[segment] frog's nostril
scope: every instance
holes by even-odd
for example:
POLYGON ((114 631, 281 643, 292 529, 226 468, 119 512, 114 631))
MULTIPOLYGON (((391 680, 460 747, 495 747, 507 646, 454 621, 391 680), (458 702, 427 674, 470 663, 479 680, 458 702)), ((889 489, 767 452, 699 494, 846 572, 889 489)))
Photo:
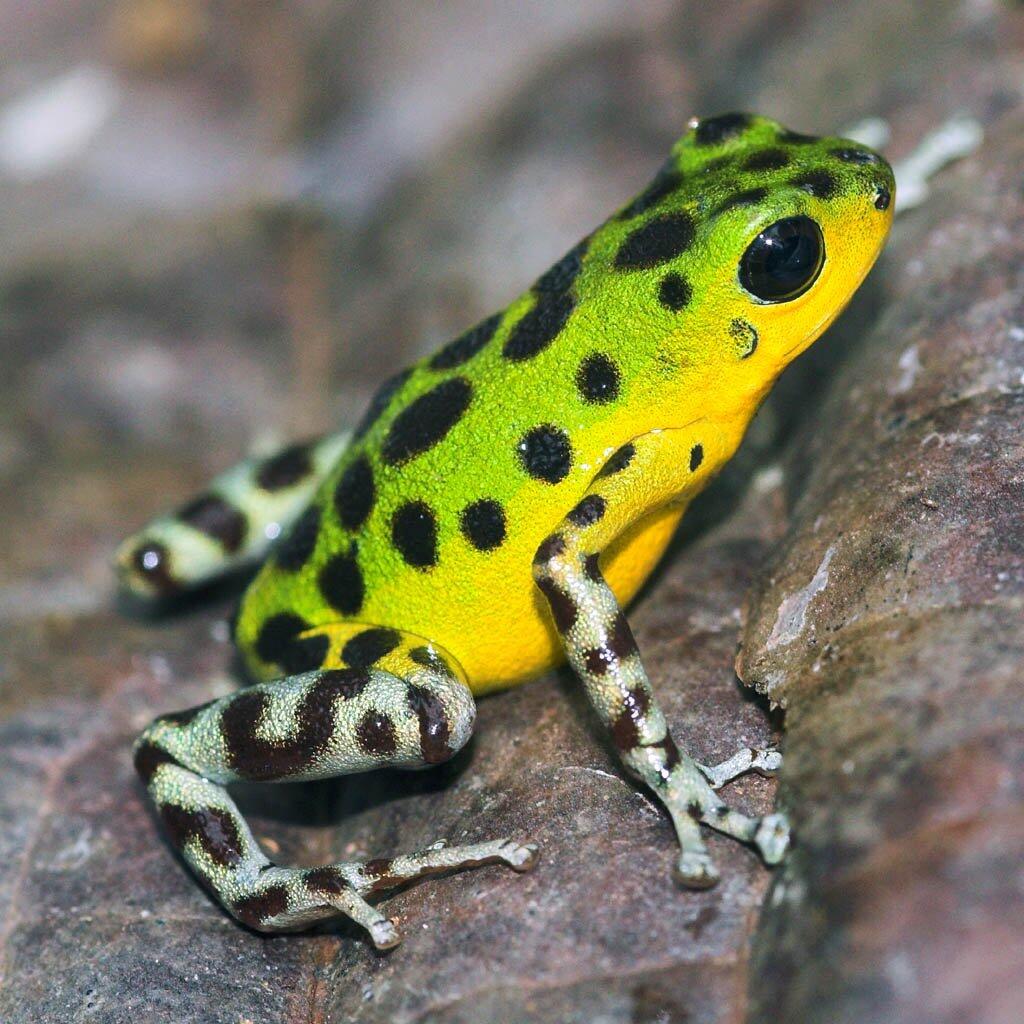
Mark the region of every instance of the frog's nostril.
POLYGON ((874 204, 875 208, 880 211, 887 210, 891 202, 891 192, 886 186, 880 186, 875 190, 874 204))

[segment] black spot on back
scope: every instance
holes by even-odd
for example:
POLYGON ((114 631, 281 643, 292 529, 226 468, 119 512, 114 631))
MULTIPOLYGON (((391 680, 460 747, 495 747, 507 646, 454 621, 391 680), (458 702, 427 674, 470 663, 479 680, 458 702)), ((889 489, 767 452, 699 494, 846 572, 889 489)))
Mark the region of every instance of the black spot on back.
POLYGON ((579 242, 537 280, 533 286, 534 293, 543 294, 561 294, 567 292, 573 285, 582 269, 583 259, 589 246, 590 240, 589 236, 579 242))
POLYGON ((679 188, 683 181, 683 177, 670 158, 657 173, 648 186, 617 214, 616 219, 622 220, 630 219, 652 209, 679 188))
POLYGON ((701 444, 697 444, 692 447, 689 462, 689 467, 691 472, 696 471, 703 462, 704 454, 703 448, 701 444))
POLYGON ((700 120, 695 131, 695 142, 699 145, 718 145, 738 135, 750 125, 751 121, 750 116, 744 113, 732 112, 705 119, 700 120))
POLYGON ((411 375, 412 369, 406 369, 397 373, 384 382, 372 398, 365 412, 353 432, 353 439, 358 440, 367 433, 386 410, 394 397, 411 375))
POLYGON ((743 163, 743 168, 748 171, 761 172, 782 169, 790 163, 790 157, 784 150, 776 148, 768 148, 753 154, 743 163))
POLYGON ((768 189, 760 187, 736 192, 729 196, 719 204, 715 212, 720 214, 732 209, 745 206, 755 205, 763 201, 768 196, 768 189))
POLYGON ((262 489, 272 492, 291 487, 312 472, 313 466, 309 444, 297 444, 288 447, 263 462, 256 472, 256 482, 262 489))
POLYGON ((463 508, 460 518, 460 526, 463 534, 472 546, 481 551, 490 551, 500 546, 506 535, 506 524, 504 511, 500 503, 493 499, 480 499, 463 508))
POLYGON ((828 171, 821 169, 806 171, 790 179, 790 183, 815 197, 826 200, 831 198, 837 193, 838 184, 834 176, 828 171))
POLYGON ((548 424, 533 427, 517 444, 517 453, 521 464, 531 477, 553 484, 557 483, 566 477, 571 467, 572 449, 568 434, 561 428, 548 424))
POLYGON ((316 546, 321 520, 321 515, 319 507, 312 505, 307 508, 293 525, 291 529, 275 549, 275 559, 278 566, 287 571, 298 571, 310 558, 316 546))
POLYGON ((417 500, 405 503, 395 511, 392 521, 392 541, 408 565, 420 568, 429 568, 437 563, 437 520, 434 512, 426 502, 417 500))
POLYGON ((344 471, 335 490, 334 500, 340 521, 346 529, 355 530, 362 526, 368 517, 373 507, 376 493, 372 468, 365 454, 361 454, 344 471))
POLYGON ((535 304, 514 326, 503 348, 503 356, 510 361, 517 362, 531 358, 547 348, 563 330, 576 305, 576 301, 571 290, 582 269, 583 260, 590 242, 589 235, 570 250, 535 282, 532 290, 536 298, 535 304))
POLYGON ((736 159, 734 155, 723 155, 708 161, 701 167, 701 173, 705 175, 717 174, 734 164, 736 159))
POLYGON ((346 642, 342 650, 342 660, 351 668, 369 668, 380 659, 394 650, 401 642, 401 635, 393 629, 374 627, 358 633, 346 642))
POLYGON ((461 366, 483 349, 491 340, 500 324, 503 313, 496 313, 477 324, 450 342, 433 356, 429 363, 430 368, 436 370, 446 370, 461 366))
POLYGON ((384 461, 391 465, 400 465, 430 449, 441 441, 465 413, 472 399, 472 386, 465 377, 454 377, 439 384, 421 396, 400 412, 391 425, 380 450, 384 461))
POLYGON ((354 549, 337 554, 328 561, 320 571, 318 582, 321 592, 330 605, 345 615, 356 615, 361 607, 364 599, 364 582, 354 549))
POLYGON ((620 388, 620 374, 618 368, 611 358, 603 353, 591 353, 581 363, 576 376, 577 387, 584 401, 593 404, 606 404, 618 398, 620 388))
POLYGON ((240 511, 221 497, 211 494, 204 494, 196 498, 179 511, 178 519, 221 544, 226 552, 234 553, 241 547, 247 532, 247 521, 240 511))
POLYGON ((505 358, 514 362, 523 361, 537 355, 552 343, 565 326, 575 306, 575 300, 569 292, 540 292, 536 303, 515 325, 502 350, 505 358))
POLYGON ((662 305, 674 312, 678 312, 688 305, 692 297, 692 287, 684 276, 675 272, 671 272, 664 277, 659 286, 659 300, 662 305))
POLYGON ((279 663, 287 675, 297 675, 316 670, 322 665, 327 655, 329 646, 329 638, 324 635, 312 635, 314 636, 296 638, 291 644, 279 663))
POLYGON ((676 258, 689 249, 693 242, 695 233, 694 223, 690 215, 684 212, 674 212, 657 216, 631 232, 621 244, 614 258, 614 267, 619 270, 649 269, 676 258))

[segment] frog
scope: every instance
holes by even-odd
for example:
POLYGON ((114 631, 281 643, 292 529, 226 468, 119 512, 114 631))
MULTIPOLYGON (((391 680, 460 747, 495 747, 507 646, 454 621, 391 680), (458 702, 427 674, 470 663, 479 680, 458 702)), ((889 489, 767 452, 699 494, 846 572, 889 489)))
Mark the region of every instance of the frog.
POLYGON ((678 839, 677 881, 704 890, 720 878, 704 837, 709 828, 751 846, 768 866, 780 863, 790 843, 790 825, 781 811, 751 817, 732 808, 718 791, 743 772, 776 773, 782 762, 777 748, 743 749, 719 765, 703 765, 674 740, 624 611, 661 559, 687 507, 733 456, 749 423, 782 371, 820 336, 853 296, 883 248, 893 218, 894 175, 883 156, 853 139, 797 133, 762 115, 730 113, 692 119, 649 185, 571 249, 510 304, 384 382, 353 430, 298 443, 227 469, 177 511, 160 516, 120 545, 115 561, 121 586, 140 599, 163 602, 247 567, 256 570, 240 601, 231 631, 251 685, 199 706, 155 718, 134 743, 134 763, 173 847, 213 897, 241 924, 265 933, 296 931, 343 916, 363 927, 378 950, 394 947, 402 935, 374 898, 420 877, 495 863, 523 873, 538 861, 538 843, 509 837, 309 867, 276 864, 263 852, 227 789, 230 782, 294 782, 390 768, 421 769, 448 762, 472 737, 477 698, 527 681, 567 662, 626 771, 664 806, 678 839))

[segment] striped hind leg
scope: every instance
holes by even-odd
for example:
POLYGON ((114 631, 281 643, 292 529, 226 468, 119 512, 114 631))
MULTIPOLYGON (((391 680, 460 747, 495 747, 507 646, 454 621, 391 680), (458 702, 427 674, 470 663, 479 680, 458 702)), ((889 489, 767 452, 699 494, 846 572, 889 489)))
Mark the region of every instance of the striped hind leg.
POLYGON ((359 627, 345 643, 364 638, 349 651, 358 666, 330 667, 260 685, 191 710, 155 719, 135 744, 135 763, 174 845, 201 881, 234 917, 253 928, 269 932, 292 931, 332 917, 347 916, 368 930, 378 948, 393 946, 400 940, 395 927, 366 898, 424 875, 500 862, 522 872, 533 865, 537 852, 535 845, 499 840, 449 848, 442 840, 419 852, 386 859, 334 863, 311 869, 276 866, 264 855, 224 786, 235 780, 278 782, 320 778, 390 767, 419 768, 446 761, 469 740, 476 706, 456 664, 431 644, 399 634, 396 646, 382 654, 381 630, 359 627))
POLYGON ((743 750, 718 767, 701 766, 676 746, 643 666, 631 630, 599 566, 599 554, 641 514, 661 506, 667 498, 687 493, 686 472, 698 488, 705 444, 710 443, 708 428, 703 425, 638 437, 611 458, 581 501, 539 548, 533 565, 536 582, 546 597, 570 663, 582 681, 590 702, 609 729, 622 762, 659 797, 672 818, 681 847, 677 875, 682 883, 698 889, 713 885, 719 876, 701 837, 700 823, 755 846, 769 865, 781 860, 790 838, 786 820, 780 813, 752 819, 729 808, 714 789, 746 771, 774 772, 782 760, 776 751, 743 750))
POLYGON ((347 447, 350 434, 338 433, 305 443, 291 445, 267 457, 246 459, 217 476, 206 489, 174 512, 159 517, 120 545, 115 559, 121 587, 142 598, 166 597, 204 584, 240 566, 260 561, 278 538, 293 528, 301 532, 301 517, 319 484, 347 447))

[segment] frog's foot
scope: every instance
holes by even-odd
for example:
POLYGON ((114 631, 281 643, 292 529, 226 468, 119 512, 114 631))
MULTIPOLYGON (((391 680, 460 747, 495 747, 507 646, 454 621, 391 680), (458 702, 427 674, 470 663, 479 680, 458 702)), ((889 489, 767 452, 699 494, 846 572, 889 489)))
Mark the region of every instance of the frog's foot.
POLYGON ((720 788, 729 782, 748 772, 753 771, 765 777, 772 777, 782 768, 782 753, 775 748, 745 748, 738 751, 725 761, 713 766, 696 763, 698 768, 714 789, 720 788))
POLYGON ((374 859, 363 862, 344 862, 311 869, 266 866, 245 892, 237 895, 230 905, 235 916, 251 927, 264 932, 285 932, 307 927, 314 922, 340 916, 346 916, 365 928, 377 949, 389 949, 399 944, 401 937, 396 925, 366 900, 367 896, 389 890, 425 876, 501 863, 519 872, 531 870, 539 856, 537 844, 502 839, 452 847, 442 839, 418 853, 387 859, 374 859))
POLYGON ((676 874, 681 884, 693 888, 708 888, 718 881, 718 873, 704 845, 698 825, 703 824, 754 847, 767 865, 779 864, 788 849, 790 838, 789 824, 784 814, 774 813, 759 817, 750 817, 730 808, 711 788, 749 770, 773 771, 781 761, 777 751, 760 751, 742 750, 722 764, 710 769, 691 760, 684 754, 679 754, 677 762, 669 768, 664 786, 658 788, 658 793, 670 812, 680 841, 681 851, 676 874))

